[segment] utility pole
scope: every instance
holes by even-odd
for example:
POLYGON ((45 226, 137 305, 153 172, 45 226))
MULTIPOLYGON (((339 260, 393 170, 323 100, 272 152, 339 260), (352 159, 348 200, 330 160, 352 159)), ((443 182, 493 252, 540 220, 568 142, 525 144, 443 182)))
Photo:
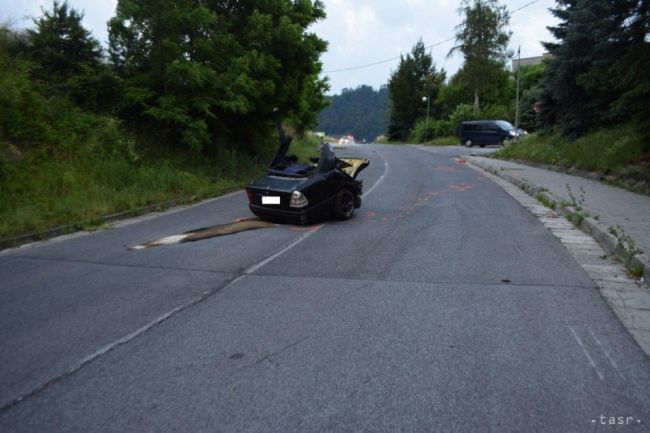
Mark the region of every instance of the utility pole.
POLYGON ((429 119, 430 103, 430 99, 428 96, 424 96, 422 99, 424 103, 425 99, 427 103, 427 114, 425 122, 425 143, 427 142, 428 138, 428 123, 429 119))
POLYGON ((518 48, 517 75, 516 86, 516 102, 515 125, 515 138, 514 136, 515 143, 518 139, 519 131, 519 100, 520 78, 521 66, 520 59, 521 61, 520 45, 518 48))

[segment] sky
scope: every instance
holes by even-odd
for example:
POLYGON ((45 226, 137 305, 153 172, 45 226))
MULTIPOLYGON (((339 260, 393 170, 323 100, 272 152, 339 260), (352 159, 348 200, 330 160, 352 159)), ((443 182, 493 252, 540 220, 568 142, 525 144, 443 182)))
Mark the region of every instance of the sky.
MULTIPOLYGON (((462 21, 457 11, 460 1, 444 0, 324 0, 327 18, 313 25, 310 30, 329 42, 328 50, 322 57, 325 75, 329 76, 330 94, 340 93, 343 88, 354 88, 365 83, 377 88, 386 83, 399 62, 399 55, 408 53, 420 37, 427 46, 454 37, 454 27, 462 21), (365 68, 334 72, 341 69, 346 69, 394 58, 396 59, 365 68)), ((554 0, 539 0, 512 15, 510 25, 511 36, 510 47, 514 53, 520 45, 522 58, 541 55, 544 51, 541 42, 553 40, 546 27, 558 22, 547 9, 555 4, 554 0)), ((117 0, 68 0, 73 7, 84 12, 84 24, 98 40, 105 43, 107 39, 106 21, 113 15, 117 0)), ((51 0, 0 0, 0 23, 7 23, 13 28, 23 28, 32 26, 31 17, 39 16, 41 7, 51 5, 51 0)), ((447 54, 455 42, 450 41, 431 48, 431 52, 437 69, 445 68, 449 77, 462 65, 462 58, 459 54, 447 59, 447 54)), ((532 2, 534 0, 510 0, 505 3, 511 12, 532 2)))

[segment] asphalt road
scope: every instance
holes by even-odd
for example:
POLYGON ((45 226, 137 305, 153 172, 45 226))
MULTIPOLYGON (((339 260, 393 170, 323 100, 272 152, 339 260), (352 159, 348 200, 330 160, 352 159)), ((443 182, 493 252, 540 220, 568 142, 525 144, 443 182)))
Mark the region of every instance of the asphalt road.
POLYGON ((650 362, 620 323, 575 260, 536 218, 480 173, 451 159, 466 149, 367 145, 348 148, 343 154, 369 157, 372 165, 364 172, 365 201, 350 222, 330 222, 308 228, 280 226, 187 243, 129 252, 128 246, 250 216, 242 193, 98 232, 1 253, 0 259, 0 432, 275 432, 334 431, 441 432, 604 431, 616 428, 647 432, 650 421, 650 362))

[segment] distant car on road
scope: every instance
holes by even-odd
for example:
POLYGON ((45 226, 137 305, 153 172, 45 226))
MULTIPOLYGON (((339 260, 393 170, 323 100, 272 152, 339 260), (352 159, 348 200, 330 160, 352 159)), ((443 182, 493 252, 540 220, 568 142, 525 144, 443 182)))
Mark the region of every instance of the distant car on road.
MULTIPOLYGON (((471 121, 463 122, 459 125, 458 132, 461 145, 469 147, 476 145, 483 147, 487 145, 503 145, 505 141, 510 140, 515 138, 516 134, 514 126, 505 120, 481 120, 479 121, 471 121)), ((528 133, 520 129, 519 134, 520 136, 528 133)))
POLYGON ((356 179, 357 175, 369 165, 369 160, 362 158, 337 158, 329 144, 322 144, 319 157, 309 158, 313 165, 299 164, 294 156, 286 156, 286 149, 280 149, 266 175, 253 181, 246 189, 250 210, 260 218, 272 221, 306 224, 331 216, 343 220, 351 218, 355 208, 361 207, 362 182, 356 179))
POLYGON ((351 144, 355 144, 355 140, 353 136, 352 135, 348 135, 340 138, 337 144, 336 144, 332 147, 342 147, 351 144))

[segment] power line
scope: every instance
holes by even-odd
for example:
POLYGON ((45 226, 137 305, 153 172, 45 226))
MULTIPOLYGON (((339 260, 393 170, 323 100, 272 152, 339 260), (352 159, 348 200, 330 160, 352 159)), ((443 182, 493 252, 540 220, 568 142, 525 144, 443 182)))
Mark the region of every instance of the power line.
MULTIPOLYGON (((369 67, 399 59, 403 55, 399 54, 401 55, 394 57, 363 65, 336 70, 324 71, 324 73, 331 73, 347 71, 369 67)), ((455 37, 450 38, 425 47, 425 49, 429 49, 455 39, 455 37)))
POLYGON ((511 16, 517 12, 531 5, 536 3, 541 0, 534 0, 510 12, 510 16, 511 16))
MULTIPOLYGON (((325 74, 342 72, 356 70, 378 65, 396 60, 402 57, 402 53, 398 56, 393 57, 370 63, 357 66, 339 69, 326 71, 322 72, 325 74)), ((453 40, 457 37, 454 36, 444 40, 425 47, 425 49, 430 49, 448 42, 453 40)), ((541 0, 534 0, 516 9, 509 13, 510 16, 521 10, 534 4, 541 0)))

